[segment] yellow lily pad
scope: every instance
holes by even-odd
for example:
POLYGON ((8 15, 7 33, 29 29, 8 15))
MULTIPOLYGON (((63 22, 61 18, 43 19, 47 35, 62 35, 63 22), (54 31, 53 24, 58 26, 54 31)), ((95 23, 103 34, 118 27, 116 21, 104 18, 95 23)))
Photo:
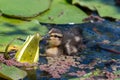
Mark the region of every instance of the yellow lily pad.
POLYGON ((36 63, 39 59, 39 42, 41 38, 39 34, 37 33, 31 36, 28 36, 26 40, 19 51, 16 53, 15 58, 16 60, 22 63, 27 63, 25 62, 30 63, 36 63))

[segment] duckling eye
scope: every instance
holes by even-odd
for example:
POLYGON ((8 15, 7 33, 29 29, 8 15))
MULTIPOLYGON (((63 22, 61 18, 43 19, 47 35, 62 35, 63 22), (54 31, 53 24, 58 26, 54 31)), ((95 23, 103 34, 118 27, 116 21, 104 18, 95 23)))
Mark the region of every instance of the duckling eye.
POLYGON ((55 35, 51 35, 51 37, 59 38, 63 38, 61 36, 55 35))

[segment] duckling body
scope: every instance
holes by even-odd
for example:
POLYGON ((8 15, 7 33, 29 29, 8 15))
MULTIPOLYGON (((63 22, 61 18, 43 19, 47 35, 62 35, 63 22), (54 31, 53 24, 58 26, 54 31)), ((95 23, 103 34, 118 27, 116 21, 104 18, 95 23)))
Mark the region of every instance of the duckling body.
POLYGON ((47 48, 46 51, 46 56, 49 57, 55 57, 59 56, 63 53, 62 50, 58 47, 49 47, 51 48, 47 48))
POLYGON ((60 30, 56 29, 55 30, 54 28, 50 30, 49 33, 49 39, 48 37, 47 42, 48 44, 46 49, 45 52, 48 57, 55 57, 60 55, 63 54, 63 49, 61 47, 63 34, 62 33, 60 30))
POLYGON ((68 55, 74 55, 78 52, 79 52, 84 48, 82 34, 82 30, 78 28, 74 27, 76 28, 71 28, 67 31, 63 32, 64 35, 63 39, 63 43, 62 44, 64 48, 64 52, 68 55))

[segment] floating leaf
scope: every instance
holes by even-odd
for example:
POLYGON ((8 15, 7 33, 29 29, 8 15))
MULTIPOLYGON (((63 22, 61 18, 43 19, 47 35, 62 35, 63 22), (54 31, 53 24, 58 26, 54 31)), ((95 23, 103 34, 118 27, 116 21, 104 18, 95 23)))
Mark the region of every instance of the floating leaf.
MULTIPOLYGON (((95 2, 94 1, 96 0, 72 0, 72 4, 79 4, 80 6, 87 7, 92 10, 96 10, 95 5, 94 7, 95 2)), ((99 1, 100 0, 98 0, 98 1, 99 1)))
POLYGON ((16 67, 12 66, 8 66, 2 63, 0 63, 1 68, 0 71, 0 77, 8 80, 16 80, 23 79, 27 74, 25 71, 21 70, 16 67))
POLYGON ((120 78, 116 78, 115 80, 120 80, 120 78))
MULTIPOLYGON (((48 31, 47 27, 40 25, 38 21, 37 20, 33 20, 29 22, 25 21, 22 21, 10 19, 5 19, 0 17, 0 51, 4 51, 7 44, 12 40, 19 37, 23 39, 25 39, 28 35, 33 34, 36 32, 41 33, 39 34, 43 35, 48 31)), ((23 44, 23 42, 16 40, 13 44, 16 46, 21 46, 19 45, 23 44)))
POLYGON ((118 70, 113 72, 117 75, 119 75, 120 74, 120 70, 118 70))
POLYGON ((28 36, 25 42, 22 46, 20 50, 16 53, 15 58, 17 61, 24 63, 24 62, 27 63, 25 62, 30 63, 34 63, 38 61, 39 59, 39 42, 41 38, 39 34, 37 33, 31 36, 28 36))
POLYGON ((0 0, 0 9, 3 14, 14 17, 32 17, 37 15, 44 11, 46 11, 49 7, 50 4, 50 0, 43 0, 45 1, 41 0, 0 0))
POLYGON ((73 79, 68 79, 71 80, 80 80, 80 78, 71 78, 73 79))
POLYGON ((120 12, 120 7, 116 6, 115 4, 115 0, 108 0, 110 1, 104 0, 72 0, 73 2, 71 3, 75 4, 79 4, 81 6, 86 7, 92 10, 97 10, 100 16, 103 17, 110 17, 120 19, 120 14, 119 16, 120 12))
POLYGON ((63 24, 66 23, 80 23, 83 21, 81 20, 87 17, 87 16, 84 12, 75 6, 70 4, 65 1, 67 0, 53 0, 53 3, 52 1, 51 6, 49 10, 43 14, 37 17, 37 18, 40 22, 49 23, 63 24))
POLYGON ((10 24, 18 25, 26 22, 27 21, 23 21, 18 19, 9 18, 1 16, 0 17, 0 24, 5 22, 6 23, 12 23, 10 24))

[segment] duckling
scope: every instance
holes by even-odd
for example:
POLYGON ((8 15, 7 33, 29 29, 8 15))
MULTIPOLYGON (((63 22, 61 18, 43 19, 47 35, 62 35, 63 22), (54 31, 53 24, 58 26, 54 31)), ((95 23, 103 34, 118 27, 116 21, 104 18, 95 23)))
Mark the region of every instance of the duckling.
POLYGON ((46 50, 46 54, 50 56, 51 54, 53 57, 53 53, 55 57, 56 56, 63 54, 71 55, 75 55, 75 54, 83 49, 84 45, 83 46, 82 35, 82 30, 81 29, 73 28, 70 29, 66 31, 61 31, 60 29, 52 28, 49 32, 50 37, 49 38, 48 42, 48 46, 46 50))
POLYGON ((71 28, 66 31, 63 32, 63 36, 64 34, 62 44, 64 48, 65 49, 63 49, 65 54, 70 55, 76 55, 76 53, 82 51, 85 47, 85 45, 83 43, 82 30, 80 28, 77 27, 71 28))
POLYGON ((46 56, 53 57, 58 56, 62 54, 63 54, 63 49, 61 47, 63 35, 61 31, 57 29, 54 28, 52 29, 47 33, 49 34, 49 38, 47 40, 48 45, 45 51, 46 55, 46 56))

